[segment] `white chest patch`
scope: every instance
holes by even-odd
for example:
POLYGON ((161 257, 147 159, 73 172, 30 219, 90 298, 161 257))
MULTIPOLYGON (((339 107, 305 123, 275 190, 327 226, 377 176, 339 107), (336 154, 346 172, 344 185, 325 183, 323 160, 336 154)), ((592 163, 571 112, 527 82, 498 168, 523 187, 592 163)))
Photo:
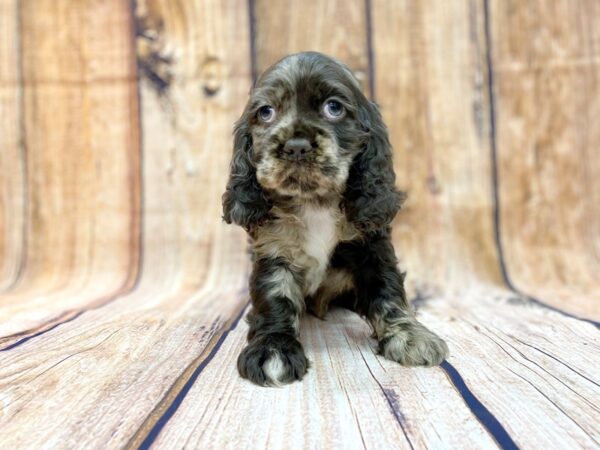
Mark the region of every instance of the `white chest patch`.
POLYGON ((325 275, 331 254, 339 239, 338 232, 338 225, 339 213, 330 208, 324 208, 311 206, 304 209, 301 219, 305 226, 303 249, 307 256, 311 257, 312 262, 306 274, 305 283, 305 288, 306 294, 310 295, 314 294, 320 285, 325 275))

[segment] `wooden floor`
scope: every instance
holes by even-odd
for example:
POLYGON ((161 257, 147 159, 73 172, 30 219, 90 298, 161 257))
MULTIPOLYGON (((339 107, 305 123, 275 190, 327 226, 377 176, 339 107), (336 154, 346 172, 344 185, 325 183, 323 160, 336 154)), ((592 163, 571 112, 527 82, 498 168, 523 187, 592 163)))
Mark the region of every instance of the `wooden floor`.
POLYGON ((600 377, 600 343, 597 325, 574 319, 488 287, 461 292, 455 296, 426 298, 420 302, 420 318, 448 340, 452 355, 440 368, 406 369, 376 355, 368 327, 359 317, 345 310, 333 310, 325 322, 309 316, 302 322, 302 341, 313 366, 303 382, 279 389, 260 388, 238 377, 234 361, 245 343, 246 322, 240 319, 246 310, 244 290, 233 288, 219 290, 203 289, 199 292, 157 298, 146 291, 143 305, 132 296, 120 298, 100 309, 83 312, 78 318, 46 331, 4 343, 0 373, 2 448, 15 448, 231 448, 597 448, 600 441, 600 377))
POLYGON ((266 0, 34 0, 0 0, 0 449, 70 448, 75 449, 152 448, 242 449, 433 448, 600 449, 600 27, 600 3, 594 0, 548 2, 345 0, 293 2, 266 0), (302 322, 302 341, 312 365, 303 382, 281 388, 263 389, 238 378, 235 361, 245 341, 250 264, 244 232, 222 223, 220 197, 225 185, 231 151, 231 127, 243 108, 252 79, 280 56, 303 49, 321 50, 346 61, 381 108, 390 129, 399 186, 410 194, 408 202, 394 224, 394 241, 412 301, 422 321, 446 339, 452 353, 440 368, 404 368, 378 356, 365 321, 345 310, 333 310, 324 322, 308 316, 302 322))

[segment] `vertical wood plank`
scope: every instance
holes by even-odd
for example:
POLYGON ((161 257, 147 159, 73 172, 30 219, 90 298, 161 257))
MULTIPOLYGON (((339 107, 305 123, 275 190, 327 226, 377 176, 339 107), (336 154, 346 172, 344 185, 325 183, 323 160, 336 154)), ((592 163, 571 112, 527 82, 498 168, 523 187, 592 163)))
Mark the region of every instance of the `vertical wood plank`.
POLYGON ((128 444, 137 448, 165 418, 194 371, 208 359, 234 316, 240 314, 247 301, 247 271, 246 236, 239 228, 225 225, 221 219, 221 195, 226 183, 232 150, 232 125, 243 108, 251 82, 248 10, 236 0, 147 0, 136 4, 142 126, 144 187, 142 210, 144 215, 141 276, 133 292, 8 351, 6 369, 0 368, 0 400, 8 404, 0 418, 0 424, 7 436, 3 444, 13 447, 51 445, 75 446, 120 448, 128 444), (60 406, 44 400, 60 391, 60 406), (64 364, 60 362, 65 355, 77 355, 64 364), (93 424, 94 434, 80 424, 93 424), (74 363, 82 370, 67 370, 74 363), (28 414, 18 414, 24 407, 28 414))
POLYGON ((91 272, 113 272, 118 280, 129 271, 131 248, 135 243, 130 223, 133 219, 133 200, 130 193, 131 177, 135 177, 135 167, 131 167, 131 159, 137 148, 135 123, 137 112, 132 92, 135 81, 132 77, 130 18, 125 2, 47 2, 23 3, 23 75, 27 88, 25 92, 25 129, 28 139, 28 152, 31 211, 29 219, 30 247, 27 275, 42 277, 62 285, 68 278, 91 272))
POLYGON ((138 116, 134 58, 132 51, 132 21, 128 3, 118 0, 103 2, 90 1, 76 2, 47 0, 35 2, 20 2, 23 95, 24 143, 27 171, 26 263, 19 283, 0 300, 1 336, 31 329, 63 314, 68 314, 81 305, 89 305, 128 289, 136 278, 139 253, 138 243, 139 223, 139 161, 138 116), (1 319, 11 318, 8 324, 1 319))
POLYGON ((501 234, 507 269, 510 278, 517 288, 551 305, 582 316, 598 320, 600 315, 600 94, 600 4, 594 0, 575 2, 564 0, 549 4, 540 1, 524 3, 512 1, 491 1, 490 11, 496 102, 501 234))
POLYGON ((394 234, 397 250, 404 268, 408 270, 407 282, 419 291, 462 288, 468 280, 500 282, 496 250, 493 242, 492 203, 488 102, 486 85, 485 46, 483 27, 483 10, 480 2, 425 2, 374 0, 372 4, 375 81, 377 99, 390 131, 399 186, 408 192, 408 201, 397 219, 394 234))
POLYGON ((368 73, 369 67, 366 13, 364 0, 345 1, 341 0, 325 1, 314 0, 299 2, 256 0, 254 14, 256 35, 255 40, 256 76, 277 61, 288 54, 310 50, 319 51, 335 57, 346 63, 354 72, 365 88, 368 86, 368 73))
POLYGON ((1 0, 0 5, 0 118, 0 207, 0 292, 12 285, 17 278, 21 267, 23 255, 23 230, 25 207, 24 164, 22 150, 21 119, 21 103, 22 87, 20 83, 20 70, 18 8, 18 0, 1 0))
MULTIPOLYGON (((140 76, 140 93, 142 112, 144 192, 144 226, 143 230, 144 264, 143 282, 191 291, 213 281, 223 268, 245 266, 246 239, 242 229, 226 226, 222 221, 221 195, 226 184, 231 156, 233 123, 241 111, 250 83, 248 20, 231 2, 175 1, 148 0, 137 2, 138 37, 137 46, 140 76), (225 251, 230 244, 237 252, 225 251)), ((244 274, 228 272, 234 277, 244 274)))

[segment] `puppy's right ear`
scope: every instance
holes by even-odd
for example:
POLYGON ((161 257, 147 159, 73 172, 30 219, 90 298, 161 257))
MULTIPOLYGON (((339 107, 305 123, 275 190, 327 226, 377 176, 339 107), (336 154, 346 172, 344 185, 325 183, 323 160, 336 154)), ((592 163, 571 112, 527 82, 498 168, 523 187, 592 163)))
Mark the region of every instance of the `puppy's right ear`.
POLYGON ((223 210, 223 219, 228 223, 238 224, 248 230, 254 225, 258 224, 266 219, 271 208, 271 204, 266 197, 256 177, 256 169, 251 160, 252 140, 245 114, 236 124, 234 130, 234 146, 233 155, 230 167, 230 174, 225 193, 222 198, 223 210))

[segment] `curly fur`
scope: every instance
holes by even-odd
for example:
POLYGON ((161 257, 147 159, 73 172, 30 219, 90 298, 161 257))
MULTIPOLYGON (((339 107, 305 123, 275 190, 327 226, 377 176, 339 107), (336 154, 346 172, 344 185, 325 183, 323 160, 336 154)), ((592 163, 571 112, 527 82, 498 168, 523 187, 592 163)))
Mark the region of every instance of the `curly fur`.
POLYGON ((395 186, 395 174, 393 170, 391 147, 386 129, 377 106, 371 102, 365 102, 359 110, 359 120, 361 124, 368 132, 363 152, 355 159, 351 167, 344 196, 344 206, 349 219, 360 229, 364 231, 371 231, 383 228, 389 225, 398 212, 405 198, 405 194, 397 190, 395 186))
POLYGON ((252 225, 259 224, 267 218, 271 205, 258 182, 256 176, 256 170, 250 159, 252 149, 251 138, 248 132, 248 126, 245 121, 241 121, 236 124, 234 132, 234 152, 231 164, 230 177, 223 198, 224 219, 228 224, 235 223, 248 230, 252 225))
POLYGON ((238 357, 238 369, 242 376, 259 385, 276 386, 302 379, 310 366, 299 339, 299 319, 306 309, 322 317, 333 303, 349 308, 364 316, 371 325, 383 356, 405 365, 436 365, 448 355, 445 342, 417 321, 406 300, 403 284, 404 275, 399 272, 390 234, 390 226, 404 199, 404 194, 396 188, 391 148, 386 128, 377 106, 365 97, 350 70, 338 61, 314 51, 287 56, 270 68, 259 78, 234 132, 234 150, 227 187, 223 197, 224 221, 245 227, 252 239, 253 263, 250 291, 253 307, 247 318, 249 324, 248 345, 238 357), (299 141, 307 142, 302 158, 289 158, 287 143, 299 141), (326 114, 326 106, 332 98, 343 108, 343 114, 333 118, 326 114), (267 106, 275 113, 266 120, 259 113, 267 106))

